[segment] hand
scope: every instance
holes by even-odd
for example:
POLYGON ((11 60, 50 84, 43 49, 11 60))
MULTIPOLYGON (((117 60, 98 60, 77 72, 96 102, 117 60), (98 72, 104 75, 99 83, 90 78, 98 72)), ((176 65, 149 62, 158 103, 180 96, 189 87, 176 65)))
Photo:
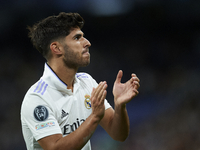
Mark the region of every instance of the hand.
POLYGON ((127 103, 132 100, 135 96, 137 96, 139 92, 138 93, 138 89, 140 86, 139 81, 140 81, 138 77, 134 74, 130 75, 132 76, 130 80, 123 84, 122 82, 121 84, 121 79, 123 75, 123 74, 122 70, 120 70, 117 75, 114 85, 113 89, 113 93, 115 102, 115 104, 122 104, 122 105, 127 103))
POLYGON ((91 100, 92 110, 92 114, 99 119, 99 121, 103 118, 105 110, 104 101, 104 100, 106 97, 107 93, 106 88, 107 90, 107 85, 105 81, 104 82, 100 82, 97 88, 95 89, 94 87, 92 92, 91 95, 91 100))

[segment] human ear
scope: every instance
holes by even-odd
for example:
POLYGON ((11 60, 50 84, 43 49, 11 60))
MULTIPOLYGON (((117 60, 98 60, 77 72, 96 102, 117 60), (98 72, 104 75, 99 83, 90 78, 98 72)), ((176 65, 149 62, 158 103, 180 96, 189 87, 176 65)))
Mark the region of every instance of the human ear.
POLYGON ((61 54, 62 53, 59 47, 59 43, 57 42, 53 42, 50 44, 50 48, 53 54, 61 54))

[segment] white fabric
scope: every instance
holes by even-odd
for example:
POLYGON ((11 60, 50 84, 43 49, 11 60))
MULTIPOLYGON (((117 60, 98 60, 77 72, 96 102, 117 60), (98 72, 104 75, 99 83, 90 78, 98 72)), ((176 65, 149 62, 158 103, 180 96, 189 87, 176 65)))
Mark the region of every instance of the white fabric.
MULTIPOLYGON (((41 146, 38 144, 37 140, 53 134, 61 134, 64 136, 66 136, 75 130, 85 121, 92 111, 90 99, 92 88, 98 85, 94 79, 90 75, 86 73, 76 73, 75 79, 73 93, 68 89, 66 84, 59 79, 58 77, 46 63, 43 75, 38 82, 37 82, 29 89, 24 98, 21 109, 21 119, 23 135, 25 140, 26 144, 28 150, 42 150, 41 146)), ((86 145, 81 150, 90 150, 91 148, 90 141, 88 141, 86 145)), ((109 103, 105 99, 105 110, 111 107, 109 103)))

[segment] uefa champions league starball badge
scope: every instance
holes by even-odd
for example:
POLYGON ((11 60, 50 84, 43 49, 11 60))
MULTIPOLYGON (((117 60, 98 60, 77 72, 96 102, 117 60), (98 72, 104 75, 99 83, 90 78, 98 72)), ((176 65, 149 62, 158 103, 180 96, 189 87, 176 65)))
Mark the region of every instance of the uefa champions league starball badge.
POLYGON ((91 104, 90 95, 85 95, 85 99, 84 103, 86 108, 89 109, 91 108, 91 104))
POLYGON ((37 106, 34 110, 34 116, 37 121, 45 121, 48 117, 49 114, 47 108, 45 106, 39 105, 41 106, 37 106))

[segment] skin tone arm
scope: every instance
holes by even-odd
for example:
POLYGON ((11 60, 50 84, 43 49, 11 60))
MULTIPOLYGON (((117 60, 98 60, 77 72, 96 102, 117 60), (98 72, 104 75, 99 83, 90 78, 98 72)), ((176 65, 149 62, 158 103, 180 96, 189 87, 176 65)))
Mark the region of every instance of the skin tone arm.
POLYGON ((121 70, 118 73, 116 80, 114 84, 113 91, 114 98, 115 110, 114 110, 111 108, 107 109, 105 112, 104 118, 101 120, 100 124, 114 140, 121 141, 125 141, 129 134, 129 119, 126 108, 126 104, 132 100, 139 92, 138 91, 139 86, 140 88, 139 81, 139 80, 135 74, 130 75, 132 76, 130 80, 123 84, 122 85, 121 80, 123 73, 121 70))
POLYGON ((76 130, 67 136, 63 137, 62 136, 61 134, 57 134, 45 137, 39 140, 38 142, 44 150, 79 150, 86 144, 93 134, 96 129, 96 128, 101 120, 104 116, 105 111, 104 100, 107 94, 107 86, 106 82, 100 82, 97 88, 95 89, 94 87, 91 96, 92 110, 92 114, 88 117, 84 123, 82 123, 80 127, 76 130))
POLYGON ((113 91, 115 106, 115 111, 111 107, 105 111, 104 100, 107 94, 106 90, 107 86, 106 82, 100 82, 98 87, 93 90, 91 97, 92 109, 92 113, 80 127, 69 135, 64 137, 60 134, 53 135, 43 138, 38 141, 44 150, 61 150, 66 148, 75 150, 77 149, 81 149, 87 142, 90 139, 99 123, 108 133, 113 139, 120 141, 124 141, 127 137, 129 133, 129 120, 128 115, 126 109, 126 103, 127 103, 138 94, 137 90, 139 87, 139 80, 136 75, 132 74, 132 78, 130 80, 123 84, 121 82, 122 75, 122 71, 119 71, 116 80, 114 84, 113 91))

